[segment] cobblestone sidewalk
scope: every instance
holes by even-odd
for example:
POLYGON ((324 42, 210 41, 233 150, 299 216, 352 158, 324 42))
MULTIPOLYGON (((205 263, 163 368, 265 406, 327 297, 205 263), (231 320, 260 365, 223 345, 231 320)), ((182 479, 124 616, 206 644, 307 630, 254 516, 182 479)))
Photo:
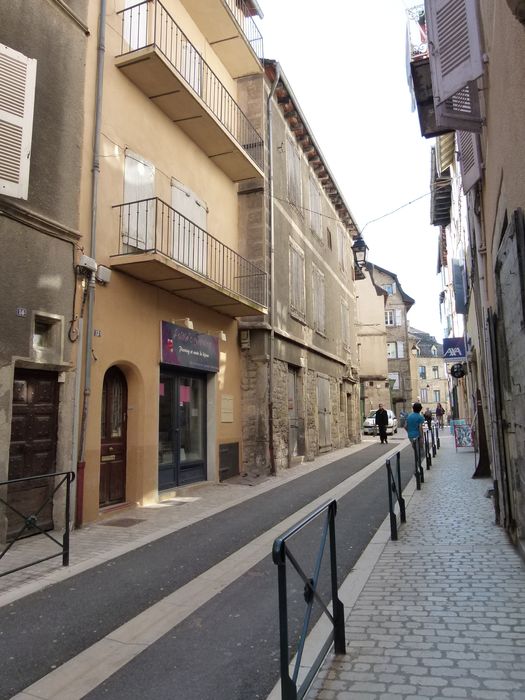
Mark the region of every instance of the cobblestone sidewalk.
POLYGON ((440 449, 430 471, 426 471, 422 490, 414 492, 407 506, 407 523, 400 528, 398 542, 388 541, 369 578, 351 610, 347 610, 346 630, 347 652, 345 656, 329 656, 308 695, 308 700, 398 700, 468 698, 479 700, 525 700, 525 566, 503 530, 495 526, 493 504, 487 493, 492 484, 490 479, 471 479, 475 467, 473 451, 455 450, 452 436, 442 435, 440 449))

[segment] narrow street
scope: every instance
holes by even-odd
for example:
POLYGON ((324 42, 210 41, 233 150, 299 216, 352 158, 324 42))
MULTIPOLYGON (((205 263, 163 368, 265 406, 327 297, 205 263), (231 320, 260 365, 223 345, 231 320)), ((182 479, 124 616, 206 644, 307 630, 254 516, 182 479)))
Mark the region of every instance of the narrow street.
MULTIPOLYGON (((181 698, 185 700, 265 698, 279 676, 278 604, 275 566, 270 558, 272 540, 286 529, 279 524, 291 518, 294 523, 324 495, 339 488, 336 524, 339 580, 345 578, 388 512, 384 456, 394 451, 392 440, 388 447, 375 443, 360 451, 206 519, 0 609, 0 652, 7 661, 0 679, 0 698, 11 698, 54 670, 52 683, 60 685, 61 674, 69 689, 61 697, 181 698), (203 587, 208 589, 202 603, 179 618, 181 622, 157 635, 152 630, 149 643, 135 650, 119 665, 103 656, 96 663, 97 644, 106 637, 121 639, 114 631, 142 613, 138 624, 143 632, 147 628, 148 612, 166 603, 176 605, 179 594, 185 601, 198 596, 203 587), (97 671, 89 686, 90 694, 75 690, 79 678, 70 678, 71 670, 61 673, 62 665, 88 649, 97 671), (213 577, 223 561, 241 549, 250 565, 246 570, 229 563, 228 585, 220 584, 213 577), (377 467, 359 484, 344 487, 344 482, 375 463, 377 467), (270 540, 259 553, 260 540, 270 533, 270 540)), ((318 523, 314 523, 297 537, 294 550, 299 560, 313 562, 318 546, 318 523)), ((289 576, 291 639, 300 627, 303 613, 302 584, 297 577, 289 576)), ((409 451, 402 453, 403 484, 410 478, 413 465, 409 451)))

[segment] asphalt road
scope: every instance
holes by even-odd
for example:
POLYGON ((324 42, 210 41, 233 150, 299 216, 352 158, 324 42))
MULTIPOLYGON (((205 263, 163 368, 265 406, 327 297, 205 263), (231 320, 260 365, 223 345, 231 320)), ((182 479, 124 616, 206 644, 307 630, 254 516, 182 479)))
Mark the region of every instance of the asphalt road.
MULTIPOLYGON (((0 608, 0 657, 4 660, 0 681, 0 697, 6 700, 217 563, 386 452, 386 446, 375 444, 351 456, 337 461, 286 484, 42 591, 0 608)), ((89 698, 166 698, 184 700, 249 700, 266 697, 277 680, 279 672, 277 569, 268 556, 88 695, 89 698)), ((387 513, 388 507, 385 470, 380 469, 339 501, 336 521, 339 582, 348 574, 387 513)), ((289 579, 291 637, 296 639, 304 608, 302 583, 297 576, 289 579)), ((319 525, 315 522, 294 541, 298 559, 312 563, 317 548, 319 525)), ((402 456, 403 484, 409 480, 413 466, 412 454, 405 450, 402 456)), ((322 584, 328 589, 328 577, 323 575, 322 584)))

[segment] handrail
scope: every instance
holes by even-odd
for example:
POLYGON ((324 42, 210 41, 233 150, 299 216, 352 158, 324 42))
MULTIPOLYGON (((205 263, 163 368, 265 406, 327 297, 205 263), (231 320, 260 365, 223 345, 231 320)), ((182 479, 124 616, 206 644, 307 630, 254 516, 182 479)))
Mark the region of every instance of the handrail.
POLYGON ((267 273, 215 238, 158 197, 146 199, 116 205, 112 207, 119 210, 119 228, 120 236, 119 255, 159 252, 196 274, 217 284, 221 287, 263 307, 267 307, 267 273))
POLYGON ((7 495, 4 497, 0 495, 0 501, 6 508, 22 518, 23 524, 12 540, 8 542, 0 553, 0 560, 4 557, 15 543, 25 534, 35 529, 53 542, 59 547, 60 551, 48 556, 27 563, 0 573, 0 577, 10 574, 56 557, 62 555, 62 566, 69 566, 69 537, 70 517, 71 485, 75 478, 75 473, 71 471, 63 472, 18 478, 0 482, 0 488, 7 485, 7 495), (8 501, 9 497, 9 487, 14 484, 18 484, 22 482, 41 481, 45 479, 54 479, 62 477, 50 494, 46 496, 43 502, 36 511, 26 515, 8 501), (64 510, 64 532, 61 542, 46 531, 39 525, 38 519, 46 505, 53 502, 54 496, 64 483, 66 483, 66 492, 64 510))
POLYGON ((159 50, 168 62, 191 90, 211 111, 217 119, 262 171, 264 164, 263 139, 218 77, 159 0, 146 0, 118 12, 122 17, 121 55, 126 55, 147 47, 152 46, 159 50))
POLYGON ((250 15, 247 4, 244 0, 223 0, 227 5, 236 22, 252 47, 259 59, 262 59, 264 54, 263 49, 263 38, 256 24, 250 15))
POLYGON ((397 517, 394 509, 393 498, 394 493, 399 506, 401 524, 406 522, 406 516, 405 501, 402 495, 401 470, 400 465, 400 451, 395 454, 396 460, 397 484, 391 466, 391 460, 387 459, 385 464, 387 472, 388 486, 389 508, 391 532, 391 540, 395 541, 398 539, 397 532, 397 517))
POLYGON ((320 506, 274 541, 272 553, 273 561, 278 567, 280 642, 281 700, 299 700, 304 697, 332 643, 337 654, 346 654, 344 622, 344 607, 338 596, 336 552, 335 531, 335 517, 337 510, 337 502, 333 500, 320 506), (292 676, 289 669, 288 608, 287 602, 286 565, 288 559, 296 571, 304 582, 304 596, 306 608, 292 676), (298 677, 314 600, 320 604, 322 610, 333 623, 333 629, 298 689, 297 685, 298 677), (325 512, 326 516, 314 569, 313 576, 309 577, 303 570, 289 549, 288 540, 325 512), (328 533, 329 533, 332 603, 332 615, 317 591, 322 561, 328 533))

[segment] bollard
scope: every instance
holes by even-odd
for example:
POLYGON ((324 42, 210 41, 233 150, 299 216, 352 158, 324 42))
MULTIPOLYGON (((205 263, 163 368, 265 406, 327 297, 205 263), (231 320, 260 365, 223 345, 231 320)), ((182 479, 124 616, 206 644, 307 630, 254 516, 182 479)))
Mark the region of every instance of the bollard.
POLYGON ((426 460, 426 466, 427 470, 429 470, 431 465, 431 457, 429 441, 429 430, 424 431, 425 452, 426 460))
POLYGON ((433 423, 431 431, 432 451, 432 457, 436 458, 437 450, 436 446, 435 433, 436 425, 434 424, 433 423))

